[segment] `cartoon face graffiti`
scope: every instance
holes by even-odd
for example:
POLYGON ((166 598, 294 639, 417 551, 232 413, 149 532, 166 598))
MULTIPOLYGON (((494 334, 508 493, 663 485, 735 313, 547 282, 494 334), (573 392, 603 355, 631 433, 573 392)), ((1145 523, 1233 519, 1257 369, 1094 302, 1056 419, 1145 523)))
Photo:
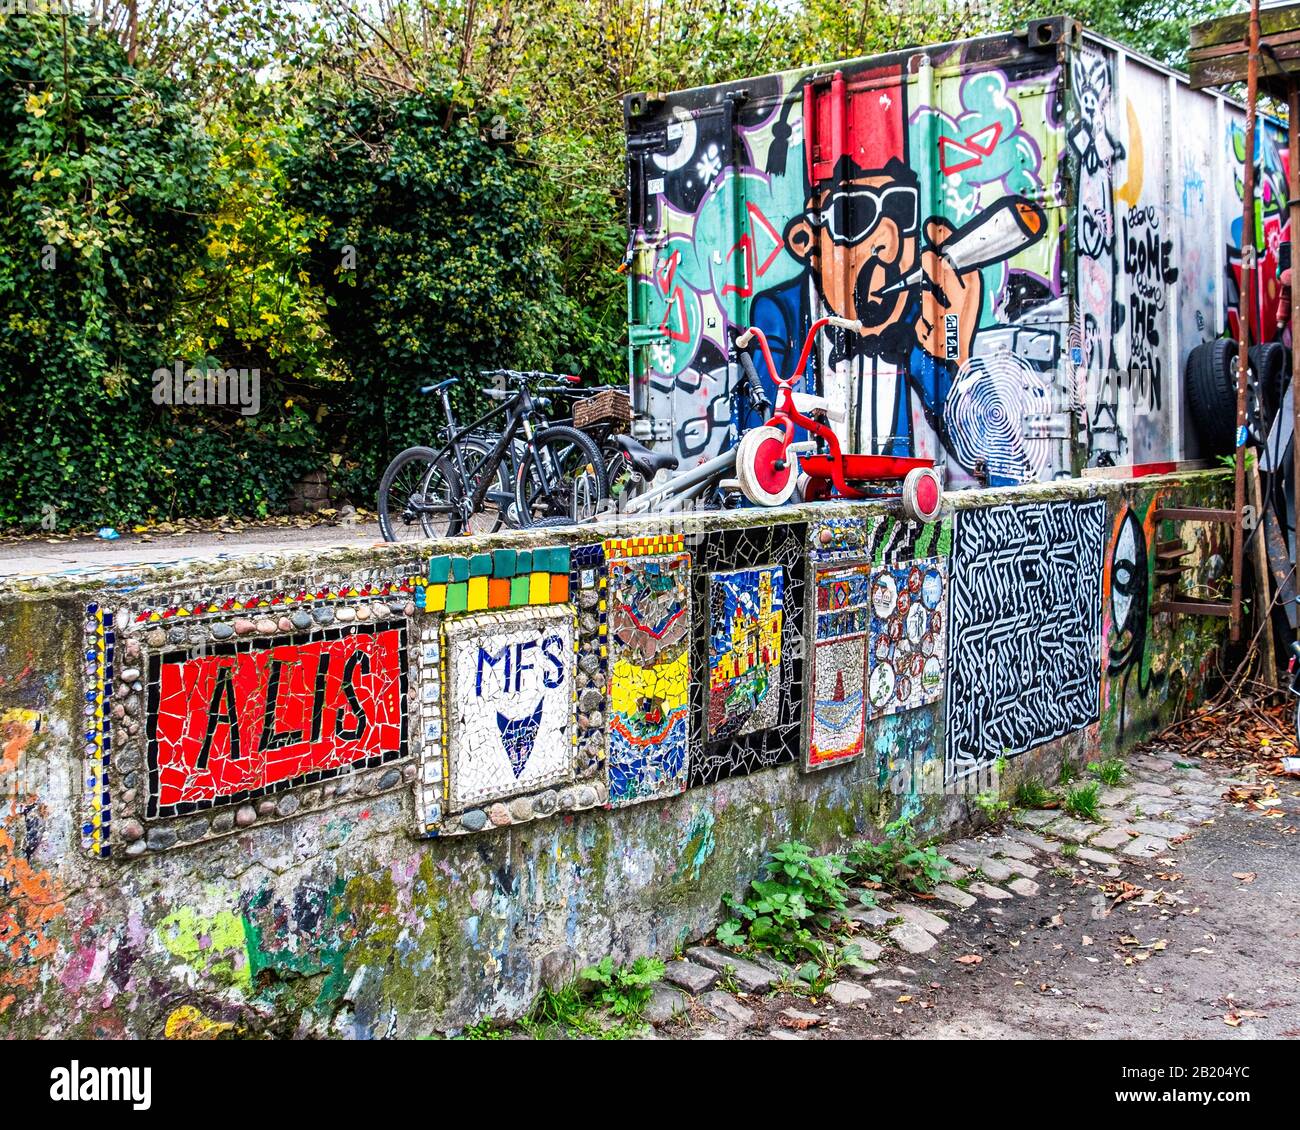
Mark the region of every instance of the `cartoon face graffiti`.
POLYGON ((982 279, 977 269, 960 270, 938 250, 953 230, 940 219, 921 224, 919 184, 916 173, 895 158, 878 170, 863 170, 846 157, 838 163, 832 176, 809 195, 805 211, 792 218, 785 230, 785 244, 793 257, 805 264, 829 312, 864 323, 864 352, 901 359, 917 344, 933 358, 959 361, 969 355, 982 301, 982 279), (951 349, 949 316, 955 316, 956 353, 951 349), (919 303, 914 300, 923 289, 931 295, 919 303), (914 278, 919 265, 924 278, 914 278))

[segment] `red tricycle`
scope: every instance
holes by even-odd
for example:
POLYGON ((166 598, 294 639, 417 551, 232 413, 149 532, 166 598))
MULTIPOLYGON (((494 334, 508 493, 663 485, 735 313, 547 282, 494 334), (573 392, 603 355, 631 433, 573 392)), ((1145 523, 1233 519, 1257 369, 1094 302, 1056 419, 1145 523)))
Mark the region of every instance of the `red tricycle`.
MULTIPOLYGON (((931 459, 845 453, 829 421, 843 418, 824 397, 794 391, 792 378, 780 379, 763 330, 751 326, 734 340, 743 360, 748 360, 747 346, 756 339, 777 390, 777 404, 768 422, 743 434, 736 453, 736 476, 742 493, 753 504, 771 506, 787 503, 799 485, 806 501, 836 497, 854 499, 896 496, 891 492, 872 491, 867 485, 902 481, 899 492, 905 516, 925 523, 937 518, 943 498, 942 480, 931 459), (804 428, 813 439, 795 444, 795 428, 804 428), (819 440, 826 450, 818 452, 819 440)), ((861 334, 861 322, 834 316, 820 317, 810 328, 793 373, 804 374, 815 336, 824 326, 832 325, 861 334)))

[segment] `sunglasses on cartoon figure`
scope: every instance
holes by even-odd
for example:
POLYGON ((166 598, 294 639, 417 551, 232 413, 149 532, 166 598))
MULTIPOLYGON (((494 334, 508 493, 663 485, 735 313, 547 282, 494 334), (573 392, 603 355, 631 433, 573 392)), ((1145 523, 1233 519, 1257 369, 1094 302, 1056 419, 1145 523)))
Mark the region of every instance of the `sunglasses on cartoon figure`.
POLYGON ((903 235, 918 230, 918 191, 912 186, 891 186, 880 189, 861 187, 831 193, 822 209, 805 213, 809 221, 820 226, 838 245, 853 246, 868 236, 883 218, 889 218, 903 235))

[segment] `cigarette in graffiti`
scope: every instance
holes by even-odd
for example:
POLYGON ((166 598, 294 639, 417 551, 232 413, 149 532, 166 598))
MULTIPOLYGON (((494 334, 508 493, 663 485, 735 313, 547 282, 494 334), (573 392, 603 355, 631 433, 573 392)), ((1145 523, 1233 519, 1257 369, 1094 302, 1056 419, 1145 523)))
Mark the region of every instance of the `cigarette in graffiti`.
MULTIPOLYGON (((934 249, 959 271, 983 268, 1000 262, 1033 245, 1046 233, 1046 215, 1037 204, 1015 197, 1005 197, 958 230, 934 249)), ((883 289, 880 294, 887 294, 918 285, 926 279, 922 270, 918 267, 901 280, 883 289)))

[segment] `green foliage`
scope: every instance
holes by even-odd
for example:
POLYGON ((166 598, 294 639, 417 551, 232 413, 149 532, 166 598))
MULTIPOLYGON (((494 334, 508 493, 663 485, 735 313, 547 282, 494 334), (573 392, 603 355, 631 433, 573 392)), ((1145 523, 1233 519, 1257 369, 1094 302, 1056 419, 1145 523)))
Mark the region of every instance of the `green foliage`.
POLYGON ((1037 776, 1032 776, 1022 779, 1017 786, 1015 796, 1015 803, 1018 807, 1037 809, 1049 807, 1055 803, 1057 798, 1044 784, 1041 778, 1037 776))
POLYGON ((978 793, 974 798, 976 806, 987 819, 996 823, 1002 820, 1009 813, 1011 806, 1010 802, 1001 798, 998 792, 989 790, 978 793))
POLYGON ((162 78, 133 72, 115 41, 88 32, 82 19, 28 13, 0 17, 0 195, 7 203, 0 215, 0 309, 0 433, 7 437, 0 465, 0 526, 38 523, 43 504, 55 506, 60 525, 90 524, 146 514, 195 471, 190 462, 171 459, 176 430, 152 402, 152 371, 168 360, 158 349, 158 329, 175 318, 175 297, 182 288, 187 250, 198 236, 210 196, 205 176, 210 148, 172 85, 162 78))
POLYGON ((1072 762, 1067 759, 1062 761, 1059 772, 1058 780, 1060 785, 1067 786, 1078 777, 1078 769, 1072 762))
MULTIPOLYGON (((465 92, 415 94, 394 100, 360 92, 320 97, 306 112, 295 152, 286 165, 295 205, 327 222, 328 237, 313 237, 308 273, 327 298, 327 325, 350 375, 347 438, 355 459, 354 492, 369 498, 383 467, 398 449, 429 441, 436 425, 429 402, 417 394, 419 386, 447 376, 476 377, 478 368, 541 364, 554 327, 549 312, 556 290, 541 244, 542 221, 537 208, 538 177, 491 134, 497 109, 467 109, 465 92)), ((456 390, 464 408, 469 382, 456 390)))
POLYGON ((814 856, 807 845, 792 841, 779 844, 764 867, 765 875, 753 883, 749 894, 742 900, 725 893, 722 901, 736 916, 724 922, 716 934, 720 943, 733 947, 744 944, 770 952, 780 960, 793 961, 803 954, 823 961, 828 950, 823 941, 815 936, 815 931, 829 931, 832 926, 832 913, 847 906, 848 887, 845 877, 849 872, 844 857, 835 855, 814 856))
POLYGON ((1120 758, 1110 758, 1100 763, 1090 763, 1087 770, 1105 784, 1114 787, 1122 784, 1127 775, 1127 764, 1120 758))
POLYGON ((630 965, 616 966, 611 957, 607 956, 595 965, 584 969, 581 974, 582 979, 596 986, 595 998, 599 1004, 624 1020, 638 1019, 649 1002, 654 986, 664 976, 665 966, 662 960, 655 958, 639 957, 630 965))
POLYGON ((493 1040, 501 1040, 506 1038, 506 1029, 495 1025, 490 1018, 485 1018, 475 1025, 465 1028, 456 1039, 468 1041, 493 1040))
POLYGON ((665 967, 660 959, 641 957, 629 965, 617 966, 609 956, 581 971, 577 979, 556 989, 543 988, 520 1027, 537 1035, 544 1035, 553 1030, 570 1031, 600 1039, 620 1039, 635 1035, 641 1026, 641 1017, 657 982, 662 978, 665 967))
POLYGON ((864 842, 854 846, 848 854, 849 865, 855 873, 874 882, 896 886, 904 886, 921 893, 927 892, 941 881, 952 864, 932 845, 922 845, 916 841, 910 820, 903 818, 888 824, 884 830, 884 838, 878 843, 864 842))
POLYGON ((1094 781, 1081 786, 1068 792, 1065 801, 1065 807, 1067 812, 1074 816, 1089 820, 1095 821, 1099 820, 1098 811, 1100 784, 1094 781))

